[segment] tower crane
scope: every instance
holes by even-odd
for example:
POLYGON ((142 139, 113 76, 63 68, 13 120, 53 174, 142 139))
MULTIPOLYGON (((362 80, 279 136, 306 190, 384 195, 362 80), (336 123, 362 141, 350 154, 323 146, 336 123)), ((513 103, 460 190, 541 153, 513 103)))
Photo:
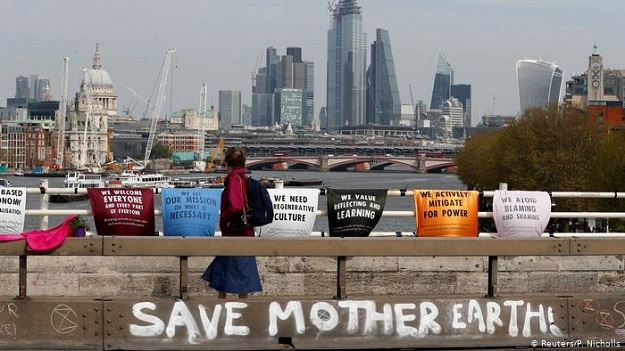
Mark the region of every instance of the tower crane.
POLYGON ((82 147, 81 152, 80 163, 79 168, 85 167, 88 163, 87 159, 88 157, 88 150, 90 147, 87 136, 89 129, 93 123, 92 118, 92 114, 91 83, 91 75, 89 69, 82 67, 83 74, 83 78, 85 95, 85 104, 86 106, 84 127, 82 141, 82 147))
POLYGON ((415 123, 418 121, 417 109, 415 104, 414 104, 412 88, 410 84, 409 85, 409 89, 411 102, 413 110, 413 115, 415 123))
POLYGON ((149 105, 148 101, 144 98, 138 93, 130 87, 126 87, 132 94, 130 102, 128 104, 124 110, 124 113, 129 116, 131 115, 138 104, 140 99, 145 105, 146 103, 146 112, 145 112, 143 117, 145 118, 145 114, 147 113, 147 106, 149 105))
POLYGON ((256 81, 256 76, 258 72, 259 66, 260 68, 260 63, 262 56, 262 50, 257 56, 254 67, 252 69, 251 75, 252 85, 252 89, 255 89, 256 81))
POLYGON ((159 78, 159 82, 156 100, 155 99, 154 104, 150 109, 150 113, 148 117, 150 121, 150 128, 146 148, 144 160, 144 167, 147 167, 154 142, 156 131, 157 122, 165 97, 165 87, 170 68, 172 55, 177 50, 172 48, 168 48, 163 63, 159 78))
POLYGON ((63 57, 63 72, 62 85, 61 89, 62 93, 60 105, 60 112, 58 128, 57 144, 56 153, 56 168, 60 169, 63 167, 65 147, 65 122, 67 106, 68 92, 68 71, 69 57, 63 57))
POLYGON ((200 97, 199 116, 202 121, 202 123, 200 127, 201 135, 200 139, 198 143, 198 160, 202 160, 204 152, 204 133, 205 125, 204 121, 206 117, 207 111, 207 86, 205 81, 201 82, 200 97))
POLYGON ((199 115, 200 117, 204 117, 207 111, 207 86, 205 81, 201 82, 200 96, 199 115))

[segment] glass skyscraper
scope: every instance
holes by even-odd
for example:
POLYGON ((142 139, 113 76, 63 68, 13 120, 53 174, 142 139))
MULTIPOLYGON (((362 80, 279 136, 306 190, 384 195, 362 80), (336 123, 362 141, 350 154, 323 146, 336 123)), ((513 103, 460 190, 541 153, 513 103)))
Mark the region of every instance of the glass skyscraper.
POLYGON ((331 7, 332 25, 328 32, 327 98, 328 129, 335 130, 345 125, 355 126, 365 124, 365 108, 366 84, 365 80, 366 66, 366 36, 363 32, 362 23, 362 12, 356 0, 340 0, 338 4, 334 2, 331 7))
POLYGON ((520 111, 522 112, 529 107, 544 107, 551 103, 558 103, 560 99, 560 95, 563 78, 563 73, 562 69, 553 63, 537 60, 524 59, 517 61, 516 65, 517 71, 517 78, 519 90, 520 111))
POLYGON ((303 114, 295 120, 287 121, 298 126, 309 125, 313 121, 314 105, 314 62, 302 61, 302 47, 287 47, 286 54, 282 56, 278 55, 276 49, 269 46, 266 50, 266 67, 260 67, 253 81, 252 98, 252 126, 270 126, 281 122, 280 106, 276 105, 284 97, 276 96, 283 89, 298 89, 300 93, 300 108, 303 114))
POLYGON ((449 63, 446 59, 443 53, 438 51, 437 64, 430 106, 430 109, 441 109, 444 101, 448 100, 450 97, 450 91, 451 87, 454 83, 454 72, 449 63))
POLYGON ((228 128, 233 125, 242 123, 242 115, 241 94, 241 90, 219 90, 219 110, 218 115, 219 119, 220 127, 223 126, 228 128))
POLYGON ((398 85, 396 77, 389 33, 383 29, 376 29, 376 40, 371 46, 371 62, 367 72, 367 103, 366 107, 367 123, 383 125, 399 125, 399 121, 401 116, 401 104, 398 85))

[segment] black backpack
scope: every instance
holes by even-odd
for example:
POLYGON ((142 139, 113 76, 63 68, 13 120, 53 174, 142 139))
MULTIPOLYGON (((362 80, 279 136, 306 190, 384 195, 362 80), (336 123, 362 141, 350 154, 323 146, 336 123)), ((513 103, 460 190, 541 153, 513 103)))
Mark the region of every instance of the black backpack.
POLYGON ((247 224, 256 227, 265 225, 272 222, 274 214, 271 198, 267 190, 258 180, 248 177, 247 180, 247 193, 245 197, 246 209, 246 214, 247 224))

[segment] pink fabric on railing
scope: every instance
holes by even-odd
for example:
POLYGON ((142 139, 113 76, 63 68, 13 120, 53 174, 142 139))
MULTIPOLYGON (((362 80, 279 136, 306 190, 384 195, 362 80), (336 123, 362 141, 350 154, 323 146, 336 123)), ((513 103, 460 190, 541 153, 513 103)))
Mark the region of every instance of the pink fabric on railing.
POLYGON ((59 225, 53 228, 46 230, 33 230, 24 232, 19 235, 0 235, 0 241, 9 241, 25 239, 27 241, 29 249, 36 251, 48 251, 57 248, 63 244, 66 237, 71 235, 69 222, 77 216, 75 215, 70 215, 59 225))

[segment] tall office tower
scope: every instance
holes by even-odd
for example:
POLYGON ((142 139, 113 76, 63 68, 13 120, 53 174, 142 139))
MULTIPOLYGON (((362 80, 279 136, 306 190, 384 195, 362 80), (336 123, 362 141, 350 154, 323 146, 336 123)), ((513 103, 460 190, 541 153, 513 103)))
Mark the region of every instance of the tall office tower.
POLYGON ((266 50, 266 74, 265 87, 264 92, 272 95, 277 86, 276 69, 276 65, 280 60, 280 56, 277 55, 276 49, 270 46, 266 50))
POLYGON ((517 61, 516 65, 517 71, 517 78, 519 90, 520 111, 522 112, 529 107, 545 107, 550 103, 558 103, 560 99, 560 94, 563 77, 563 73, 562 69, 553 63, 537 60, 524 59, 517 61))
POLYGON ((300 61, 295 61, 296 57, 288 54, 280 58, 280 61, 276 65, 276 88, 299 89, 304 90, 306 87, 306 64, 301 61, 301 48, 299 51, 300 57, 300 61))
POLYGON ((287 56, 292 56, 293 58, 293 62, 298 63, 302 63, 302 49, 299 47, 287 47, 286 52, 287 56))
POLYGON ((603 57, 599 54, 597 45, 594 45, 592 54, 589 58, 589 62, 587 74, 588 78, 587 83, 587 101, 601 101, 605 100, 604 94, 605 92, 604 85, 605 83, 604 76, 603 57))
POLYGON ((454 83, 454 72, 449 63, 446 59, 443 53, 439 51, 438 53, 436 70, 431 99, 430 109, 441 109, 444 101, 449 100, 451 87, 454 83))
POLYGON ((296 125, 308 125, 312 122, 314 110, 314 63, 302 61, 302 49, 298 47, 288 47, 284 56, 277 56, 275 48, 269 47, 266 52, 270 59, 266 61, 269 66, 259 68, 253 88, 252 124, 260 126, 271 126, 276 123, 282 123, 278 112, 280 107, 275 104, 283 98, 276 99, 276 95, 283 89, 298 89, 300 93, 300 111, 302 115, 290 122, 296 125))
POLYGON ((36 82, 34 92, 34 99, 38 101, 44 101, 44 91, 46 87, 46 86, 50 87, 50 80, 48 79, 44 79, 40 77, 36 82))
POLYGON ((241 90, 219 90, 219 109, 218 116, 220 125, 227 129, 233 125, 242 123, 242 113, 241 90))
MULTIPOLYGON (((270 46, 266 49, 264 73, 264 81, 257 81, 254 90, 257 95, 252 101, 253 105, 252 110, 253 110, 252 121, 258 126, 271 126, 275 123, 275 119, 273 115, 274 111, 274 101, 273 96, 275 89, 279 87, 277 80, 276 64, 280 61, 280 57, 277 53, 276 49, 270 46)), ((259 73, 262 68, 259 68, 259 73)))
POLYGON ((16 89, 15 98, 28 98, 30 94, 29 93, 29 81, 28 77, 23 76, 20 76, 16 77, 16 89))
POLYGON ((251 126, 269 126, 273 124, 272 115, 273 108, 272 101, 272 94, 268 94, 265 90, 267 75, 266 67, 260 67, 257 74, 255 76, 254 84, 252 88, 252 107, 251 126))
POLYGON ((274 97, 274 103, 275 109, 274 116, 276 117, 276 121, 282 125, 290 124, 299 126, 302 125, 303 111, 303 90, 301 89, 280 88, 275 90, 274 97))
POLYGON ((371 62, 367 72, 367 103, 366 107, 367 123, 382 125, 398 125, 401 118, 401 103, 399 95, 399 90, 396 77, 389 33, 383 29, 376 29, 376 40, 371 46, 371 62))
POLYGON ((305 93, 306 108, 304 114, 303 125, 312 125, 315 119, 314 112, 315 111, 314 104, 315 94, 314 92, 315 88, 314 81, 315 77, 314 62, 308 61, 303 63, 307 64, 306 65, 306 88, 305 93))
POLYGON ((451 86, 450 91, 451 97, 457 98, 461 102, 464 111, 464 115, 465 127, 471 127, 472 123, 471 112, 471 84, 455 84, 451 86))
POLYGON ((335 130, 346 125, 354 126, 364 124, 366 119, 365 109, 366 99, 366 81, 365 77, 366 63, 366 36, 362 31, 362 14, 361 9, 357 4, 356 0, 340 0, 338 4, 334 0, 330 7, 332 19, 332 25, 328 32, 327 97, 328 129, 335 130))
POLYGON ((42 78, 41 77, 40 75, 32 74, 29 78, 29 97, 33 99, 35 98, 36 90, 37 90, 38 80, 42 78))
POLYGON ((307 81, 307 69, 308 65, 302 61, 302 49, 298 47, 288 47, 286 51, 287 55, 281 57, 280 61, 276 65, 277 86, 274 92, 274 120, 281 124, 290 123, 295 126, 300 126, 311 122, 304 120, 307 115, 306 109, 307 103, 306 97, 307 81), (286 113, 291 117, 285 117, 284 106, 293 104, 296 97, 299 97, 300 109, 289 108, 290 112, 286 113), (292 92, 293 89, 298 90, 298 93, 292 92), (295 116, 296 112, 301 115, 295 116))

